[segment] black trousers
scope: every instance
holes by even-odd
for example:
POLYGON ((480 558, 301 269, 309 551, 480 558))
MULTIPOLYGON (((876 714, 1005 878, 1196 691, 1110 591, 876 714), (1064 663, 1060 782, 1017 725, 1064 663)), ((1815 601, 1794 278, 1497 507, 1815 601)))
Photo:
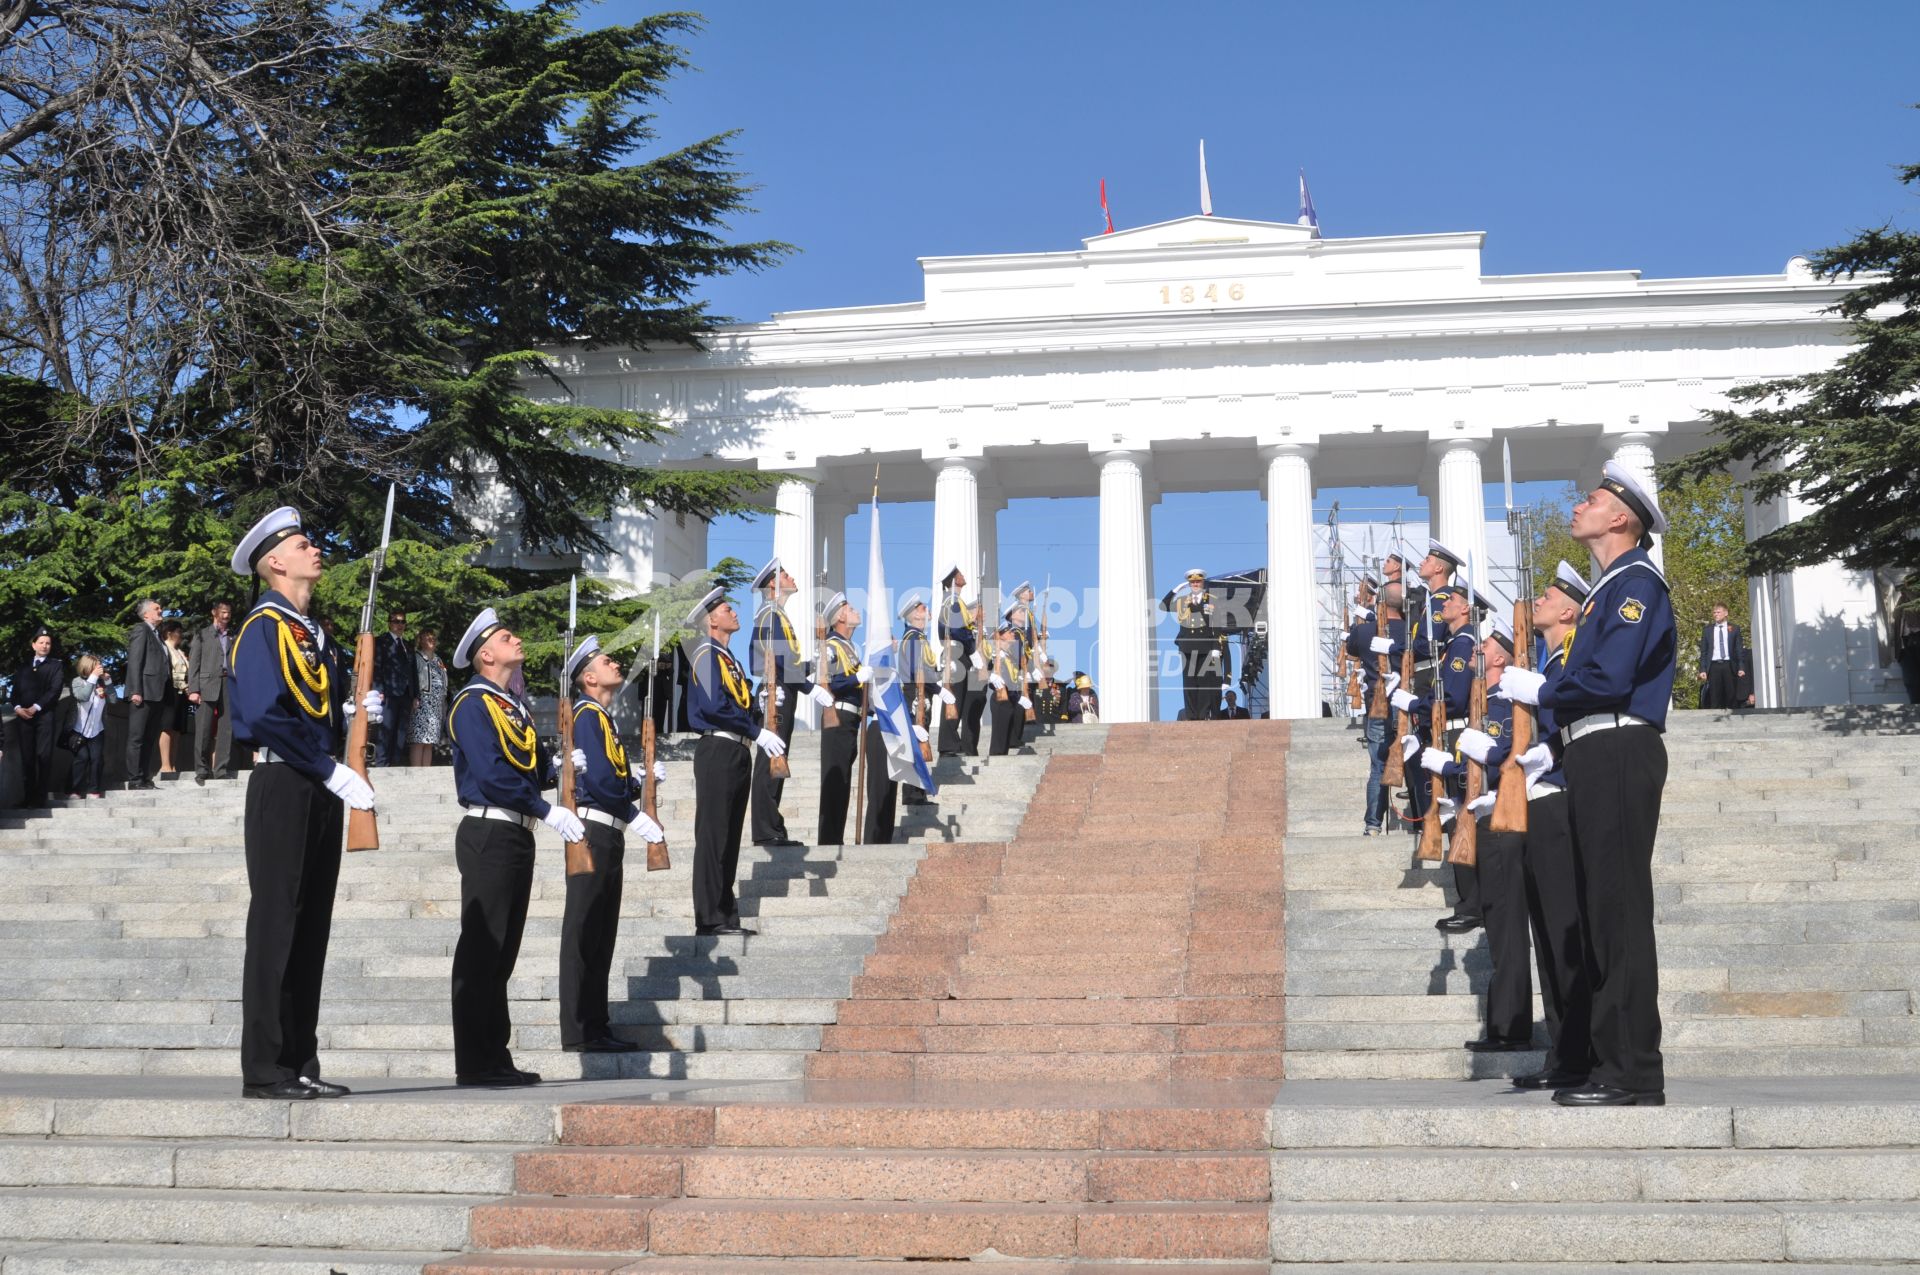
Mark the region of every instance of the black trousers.
POLYGON ((105 733, 89 738, 82 739, 74 753, 68 791, 76 793, 100 793, 103 789, 103 776, 105 757, 105 733))
POLYGON ((732 740, 710 735, 701 739, 695 751, 695 849, 692 879, 696 928, 707 929, 738 922, 738 909, 734 890, 750 782, 749 749, 732 740))
POLYGON ((561 1044, 574 1045, 610 1036, 608 994, 623 891, 624 833, 600 822, 585 821, 586 839, 594 865, 591 872, 568 876, 560 949, 559 986, 561 1044))
POLYGON ((888 768, 884 740, 877 720, 870 718, 866 726, 865 759, 865 809, 862 833, 862 844, 891 844, 894 838, 899 784, 891 778, 888 768))
POLYGON ((1477 873, 1482 910, 1493 970, 1485 1001, 1485 1037, 1490 1040, 1529 1040, 1532 1033, 1532 981, 1529 963, 1529 932, 1523 859, 1525 835, 1492 831, 1486 818, 1477 823, 1476 842, 1477 873))
MULTIPOLYGON (((919 707, 915 709, 916 699, 910 687, 907 697, 910 719, 924 729, 929 727, 930 714, 939 714, 943 708, 936 689, 929 686, 919 700, 919 707)), ((895 785, 904 790, 905 804, 924 804, 927 800, 925 790, 914 784, 895 785)), ((914 748, 921 747, 916 741, 914 748)))
POLYGON ((1212 720, 1216 715, 1223 683, 1211 656, 1218 650, 1217 641, 1210 636, 1196 639, 1180 636, 1175 641, 1182 667, 1184 720, 1212 720))
MULTIPOLYGON (((785 781, 775 779, 770 772, 771 756, 764 752, 757 752, 752 762, 751 781, 752 842, 760 844, 790 840, 789 833, 779 807, 785 781)), ((795 728, 793 708, 796 695, 789 690, 785 703, 779 706, 778 734, 784 744, 790 744, 795 728)))
POLYGON ((141 704, 130 704, 126 750, 126 769, 129 783, 149 781, 157 772, 159 736, 164 723, 164 706, 161 700, 145 698, 141 704))
POLYGON ((461 930, 451 966, 451 1005, 456 1075, 478 1075, 513 1066, 509 1043, 512 1028, 508 1004, 508 982, 514 970, 528 914, 535 859, 534 833, 521 825, 471 816, 462 819, 456 834, 456 861, 461 877, 461 930))
POLYGON ((1591 1072, 1590 1020, 1591 1002, 1586 973, 1583 936, 1575 884, 1575 869, 1566 795, 1562 792, 1535 797, 1529 803, 1523 862, 1529 916, 1550 1042, 1547 1069, 1582 1075, 1591 1072))
POLYGON ((1017 741, 1018 720, 1022 711, 1010 691, 1005 701, 995 698, 990 701, 991 720, 990 755, 999 756, 1008 754, 1017 741))
POLYGON ((242 1073, 246 1085, 264 1085, 303 1076, 318 1078, 317 1023, 334 900, 342 856, 343 803, 320 782, 280 762, 257 765, 246 789, 244 824, 245 855, 250 893, 243 972, 242 1073))
POLYGON ((821 781, 817 845, 843 845, 846 816, 850 803, 859 740, 857 720, 854 714, 840 711, 838 725, 820 730, 821 781))
MULTIPOLYGON (((8 727, 9 740, 8 751, 17 751, 21 776, 22 806, 30 809, 48 806, 48 791, 51 780, 51 766, 54 741, 55 713, 51 711, 39 711, 30 718, 15 717, 8 727)), ((76 782, 69 785, 69 791, 79 790, 76 782)))
POLYGON ((1707 678, 1702 688, 1700 704, 1704 708, 1729 708, 1742 706, 1744 696, 1738 696, 1736 666, 1732 660, 1716 660, 1708 663, 1705 669, 1707 678))
POLYGON ((413 715, 414 700, 409 698, 388 699, 383 706, 383 721, 375 729, 376 756, 374 764, 378 766, 404 766, 408 764, 407 730, 413 715))
POLYGON ((209 699, 203 696, 195 711, 194 752, 194 768, 197 775, 205 776, 210 773, 208 762, 211 751, 211 773, 232 775, 231 754, 232 728, 227 704, 224 699, 209 699))
MULTIPOLYGON (((1484 917, 1485 912, 1481 881, 1481 870, 1478 862, 1473 866, 1453 865, 1456 900, 1453 915, 1464 917, 1484 917)), ((1449 847, 1460 812, 1464 809, 1466 797, 1465 776, 1445 782, 1445 794, 1455 802, 1456 817, 1443 825, 1443 834, 1449 847)), ((1455 747, 1461 729, 1450 729, 1445 732, 1445 748, 1450 751, 1455 747)), ((1431 798, 1430 784, 1424 796, 1431 798)), ((1417 757, 1409 766, 1417 767, 1417 757)), ((1419 768, 1424 775, 1431 773, 1419 768)))
POLYGON ((1627 726, 1593 733, 1571 742, 1564 758, 1580 920, 1585 935, 1591 1000, 1592 1082, 1637 1091, 1664 1089, 1651 864, 1668 762, 1662 735, 1651 726, 1627 726))

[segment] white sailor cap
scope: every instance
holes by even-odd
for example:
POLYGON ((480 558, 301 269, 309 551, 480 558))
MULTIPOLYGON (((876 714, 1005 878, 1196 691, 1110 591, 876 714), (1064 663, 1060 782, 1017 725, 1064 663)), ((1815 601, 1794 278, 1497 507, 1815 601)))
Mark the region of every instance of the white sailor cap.
POLYGON ((1185 576, 1186 580, 1191 581, 1198 579, 1204 581, 1205 577, 1205 573, 1203 569, 1199 568, 1192 568, 1187 571, 1185 576))
POLYGON ((1490 620, 1490 638, 1504 647, 1510 657, 1515 653, 1515 642, 1514 635, 1510 622, 1503 617, 1496 614, 1490 620))
POLYGON ((726 600, 726 590, 722 587, 717 587, 711 590, 692 606, 683 621, 684 626, 704 633, 705 618, 716 606, 726 600))
POLYGON ((1371 572, 1363 574, 1361 579, 1361 583, 1370 590, 1378 590, 1380 586, 1380 582, 1371 572))
POLYGON ((757 590, 766 588, 774 583, 783 568, 780 558, 776 555, 769 560, 752 579, 750 587, 757 590))
POLYGON ((1663 534, 1667 529, 1667 521, 1652 490, 1633 472, 1617 461, 1610 460, 1604 466, 1601 487, 1617 496, 1637 517, 1647 534, 1663 534))
POLYGON ((927 605, 926 599, 918 590, 909 591, 896 613, 904 621, 915 608, 927 605))
POLYGON ((1016 601, 1007 607, 1003 613, 1002 619, 1008 623, 1012 623, 1014 615, 1018 612, 1024 612, 1028 609, 1024 603, 1016 601))
POLYGON ((822 619, 830 629, 840 608, 846 605, 848 600, 844 592, 836 591, 828 599, 821 612, 822 619))
POLYGON ((463 668, 470 665, 473 653, 495 633, 506 626, 499 619, 494 609, 490 607, 482 609, 470 624, 456 646, 453 655, 454 666, 463 668))
POLYGON ((1430 538, 1428 544, 1428 552, 1430 556, 1437 556, 1459 568, 1466 565, 1464 556, 1456 552, 1436 539, 1430 538))
POLYGON ((589 635, 578 644, 567 658, 563 667, 563 681, 570 685, 593 656, 599 653, 601 648, 597 636, 589 635))
POLYGON ((1550 586, 1556 588, 1576 603, 1585 601, 1589 596, 1591 589, 1588 582, 1563 558, 1558 564, 1555 577, 1550 586))
POLYGON ((1032 585, 1030 579, 1023 580, 1012 589, 1011 595, 1016 597, 1023 591, 1032 591, 1032 585))
POLYGON ((274 510, 256 522, 236 546, 230 561, 230 567, 234 574, 244 577, 253 575, 260 559, 285 540, 303 532, 301 517, 295 507, 285 506, 274 510))
POLYGON ((956 559, 949 559, 945 569, 939 578, 939 583, 944 586, 950 582, 955 574, 963 571, 962 564, 956 559))

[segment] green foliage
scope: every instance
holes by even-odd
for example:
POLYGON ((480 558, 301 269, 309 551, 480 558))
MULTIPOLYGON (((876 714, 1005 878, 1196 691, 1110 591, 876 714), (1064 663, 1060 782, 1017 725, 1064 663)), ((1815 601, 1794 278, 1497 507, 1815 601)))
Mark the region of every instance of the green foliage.
MULTIPOLYGON (((1719 441, 1665 468, 1663 482, 1752 467, 1742 486, 1755 499, 1768 500, 1791 492, 1816 506, 1811 514, 1759 538, 1750 546, 1751 570, 1765 574, 1838 559, 1855 568, 1910 568, 1920 565, 1920 234, 1885 226, 1813 255, 1810 268, 1823 277, 1863 280, 1833 308, 1850 323, 1855 346, 1829 370, 1732 389, 1728 395, 1739 406, 1711 413, 1719 441)), ((1900 169, 1900 182, 1920 185, 1920 164, 1900 169)))

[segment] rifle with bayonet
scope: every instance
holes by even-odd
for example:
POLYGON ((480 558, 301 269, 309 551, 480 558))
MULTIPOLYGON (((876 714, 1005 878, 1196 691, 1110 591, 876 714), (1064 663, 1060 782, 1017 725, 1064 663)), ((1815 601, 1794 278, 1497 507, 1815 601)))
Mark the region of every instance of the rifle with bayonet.
MULTIPOLYGON (((368 589, 355 645, 352 702, 357 708, 364 706, 367 695, 373 688, 375 660, 374 614, 378 581, 383 569, 389 544, 397 484, 390 485, 384 517, 381 542, 372 559, 368 589)), ((364 780, 368 779, 369 724, 365 711, 356 711, 349 726, 346 747, 346 764, 364 780)), ((374 850, 380 848, 376 814, 371 810, 349 809, 347 823, 346 850, 351 851, 374 850)), ((396 704, 395 711, 405 706, 396 704)))
MULTIPOLYGON (((1520 577, 1513 608, 1514 664, 1523 669, 1531 669, 1535 656, 1535 638, 1531 600, 1535 586, 1533 569, 1531 536, 1523 515, 1514 510, 1510 445, 1503 441, 1503 480, 1507 527, 1516 545, 1520 577)), ((1528 829, 1527 779, 1517 758, 1533 746, 1536 724, 1536 708, 1515 701, 1508 756, 1502 766, 1490 827, 1492 831, 1525 833, 1528 829)))
MULTIPOLYGON (((577 815, 576 789, 577 779, 572 755, 574 750, 574 715, 572 686, 565 673, 565 663, 573 652, 577 622, 577 576, 570 581, 568 623, 562 646, 562 665, 557 697, 559 742, 561 765, 556 796, 558 805, 577 815)), ((565 843, 565 875, 570 876, 591 874, 594 870, 591 848, 583 839, 565 843)))
MULTIPOLYGON (((660 617, 655 611, 652 657, 648 667, 646 704, 641 731, 643 760, 642 811, 657 824, 658 780, 655 775, 656 753, 656 732, 653 697, 660 652, 660 617)), ((670 870, 671 862, 667 844, 663 836, 662 841, 647 844, 647 872, 670 870)), ((669 696, 669 712, 671 712, 671 690, 669 696)))
MULTIPOLYGON (((771 601, 768 608, 771 612, 763 646, 763 684, 765 695, 764 723, 767 730, 779 735, 780 703, 784 691, 781 685, 781 666, 774 656, 774 634, 781 621, 781 608, 779 580, 776 572, 771 601)), ((772 779, 783 780, 790 776, 790 765, 784 752, 768 758, 768 774, 772 779)))
MULTIPOLYGON (((1446 712, 1443 679, 1440 674, 1441 653, 1435 638, 1432 589, 1424 589, 1424 602, 1426 629, 1434 660, 1431 682, 1430 711, 1431 715, 1430 746, 1437 749, 1444 747, 1446 712)), ((1445 797, 1444 779, 1438 774, 1429 774, 1429 802, 1422 824, 1417 853, 1419 860, 1437 862, 1444 858, 1444 841, 1441 825, 1441 804, 1445 797)), ((1403 589, 1406 564, 1403 558, 1403 589)))
MULTIPOLYGON (((1447 862, 1459 866, 1475 866, 1477 853, 1477 820, 1470 807, 1483 795, 1485 788, 1484 765, 1470 757, 1464 757, 1465 789, 1460 809, 1456 813, 1456 824, 1447 855, 1447 862)), ((1472 729, 1485 731, 1487 707, 1484 644, 1484 625, 1476 619, 1475 593, 1480 583, 1475 556, 1469 551, 1469 562, 1467 591, 1468 621, 1473 630, 1474 675, 1470 685, 1467 719, 1472 729)))

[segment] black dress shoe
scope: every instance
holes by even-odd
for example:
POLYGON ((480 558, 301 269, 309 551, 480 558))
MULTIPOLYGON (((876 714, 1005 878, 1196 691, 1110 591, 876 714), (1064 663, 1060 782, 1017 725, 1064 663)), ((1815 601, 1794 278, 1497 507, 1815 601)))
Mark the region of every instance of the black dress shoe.
POLYGON ((310 1100, 321 1096, 301 1079, 295 1078, 259 1085, 243 1085, 243 1097, 255 1099, 286 1100, 310 1100))
POLYGON ((196 786, 204 787, 207 781, 208 775, 204 772, 196 772, 194 778, 196 786))
POLYGON ((1476 1039, 1465 1042, 1465 1047, 1468 1051, 1478 1053, 1509 1052, 1531 1051, 1534 1047, 1529 1039, 1509 1040, 1476 1039))
POLYGON ((806 844, 789 838, 783 838, 767 841, 755 841, 754 846, 761 848, 802 848, 806 844))
POLYGON ((1665 1106, 1664 1091, 1634 1091, 1607 1085, 1590 1083, 1554 1092, 1553 1101, 1559 1105, 1573 1107, 1612 1106, 1665 1106))
POLYGON ((562 1051, 576 1053, 625 1053, 640 1052, 643 1046, 632 1042, 608 1036, 573 1044, 563 1044, 562 1051))
POLYGON ((481 1073, 460 1074, 456 1076, 456 1084, 463 1087, 481 1087, 500 1088, 529 1086, 540 1082, 539 1074, 508 1067, 481 1073))
POLYGON ((126 783, 125 790, 132 791, 153 790, 156 786, 151 780, 133 780, 126 783))
POLYGON ((1585 1086, 1588 1080, 1587 1073, 1573 1073, 1551 1070, 1545 1070, 1510 1078, 1512 1087, 1525 1090, 1553 1090, 1572 1089, 1585 1086))
POLYGON ((1454 934, 1469 932, 1482 926, 1484 921, 1481 917, 1468 915, 1450 915, 1435 922, 1435 928, 1444 933, 1454 934))
POLYGON ((299 1081, 314 1091, 316 1097, 325 1098, 336 1098, 349 1095, 351 1091, 348 1087, 319 1079, 302 1076, 299 1081))

